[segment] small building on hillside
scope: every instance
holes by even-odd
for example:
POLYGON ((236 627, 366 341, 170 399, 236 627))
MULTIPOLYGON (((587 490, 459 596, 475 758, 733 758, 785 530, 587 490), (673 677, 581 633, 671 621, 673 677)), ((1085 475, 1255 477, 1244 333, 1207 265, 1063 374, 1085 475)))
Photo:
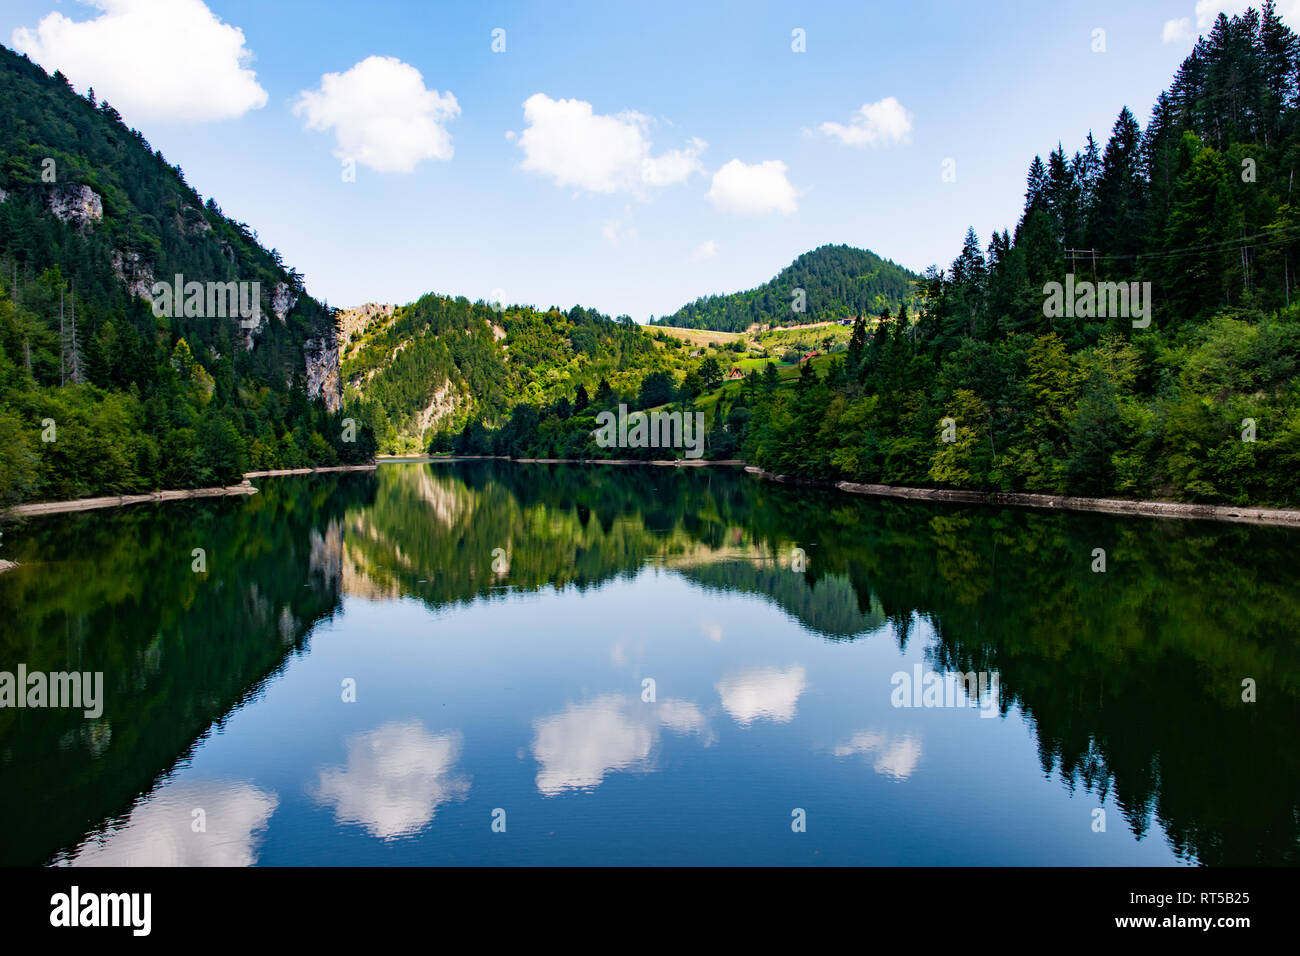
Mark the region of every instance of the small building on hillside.
POLYGON ((744 378, 744 373, 739 366, 733 366, 728 373, 727 377, 727 381, 736 381, 744 378))

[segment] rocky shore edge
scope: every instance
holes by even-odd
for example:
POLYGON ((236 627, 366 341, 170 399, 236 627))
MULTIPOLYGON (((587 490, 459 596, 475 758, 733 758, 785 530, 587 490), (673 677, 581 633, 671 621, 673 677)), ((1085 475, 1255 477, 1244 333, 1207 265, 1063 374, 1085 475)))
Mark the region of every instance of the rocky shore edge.
POLYGON ((925 501, 1087 512, 1121 515, 1211 520, 1300 527, 1300 510, 1227 505, 1214 505, 1148 500, 1097 498, 1029 493, 987 492, 848 482, 820 481, 775 474, 747 464, 745 471, 775 483, 834 489, 851 494, 925 501))

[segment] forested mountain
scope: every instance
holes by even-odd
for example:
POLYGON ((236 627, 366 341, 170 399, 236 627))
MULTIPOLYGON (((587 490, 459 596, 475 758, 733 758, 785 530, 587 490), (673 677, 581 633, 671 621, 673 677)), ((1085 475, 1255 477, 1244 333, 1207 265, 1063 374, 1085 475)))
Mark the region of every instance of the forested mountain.
POLYGON ((212 198, 205 202, 138 132, 127 128, 110 104, 76 94, 61 73, 50 76, 26 58, 0 47, 0 503, 228 483, 249 469, 368 459, 374 446, 365 430, 347 442, 341 421, 334 319, 329 309, 306 294, 302 277, 258 243, 255 231, 226 217, 212 198), (187 282, 234 282, 260 286, 260 318, 204 317, 179 309, 176 317, 156 316, 146 298, 156 280, 172 283, 178 273, 187 282))
POLYGON ((7 51, 2 58, 0 265, 0 498, 49 497, 226 480, 246 466, 354 461, 382 450, 493 453, 530 457, 663 456, 658 449, 597 450, 592 437, 596 412, 617 405, 690 409, 731 370, 752 370, 746 380, 700 402, 709 415, 709 455, 743 457, 770 470, 809 477, 986 489, 1279 504, 1300 502, 1300 303, 1290 303, 1300 234, 1292 174, 1300 156, 1300 42, 1269 4, 1215 23, 1159 97, 1146 128, 1124 107, 1103 147, 1091 135, 1071 154, 1060 145, 1030 163, 1024 207, 1015 226, 982 241, 971 229, 949 269, 931 268, 920 278, 868 252, 835 245, 816 249, 755 291, 699 300, 661 323, 724 330, 856 316, 847 351, 801 364, 790 382, 740 341, 716 341, 694 349, 677 338, 583 309, 504 308, 437 295, 368 316, 343 357, 344 400, 363 424, 358 442, 344 443, 330 397, 335 315, 303 293, 301 279, 198 194, 111 111, 7 51), (266 320, 247 337, 236 321, 155 318, 138 294, 142 281, 174 272, 263 282, 266 320), (45 418, 59 423, 58 443, 39 439, 45 418), (42 178, 48 157, 59 170, 54 183, 42 178), (76 308, 76 346, 67 331, 76 308), (67 321, 59 338, 60 295, 67 321))
MULTIPOLYGON (((604 405, 625 401, 636 407, 662 404, 676 397, 691 368, 702 364, 679 339, 649 330, 627 318, 614 319, 577 305, 566 312, 554 307, 544 311, 527 306, 492 307, 480 302, 428 293, 414 303, 371 319, 347 345, 342 365, 346 391, 362 419, 371 425, 383 452, 415 452, 451 450, 453 438, 469 424, 490 428, 502 425, 517 407, 559 417, 567 450, 576 454, 584 442, 579 434, 569 443, 570 415, 586 412, 594 401, 604 405)), ((721 375, 723 363, 715 358, 714 366, 721 375)))
POLYGON ((892 311, 914 296, 915 274, 871 252, 844 245, 825 245, 802 255, 767 283, 748 291, 700 298, 674 313, 656 320, 652 324, 724 331, 744 331, 752 325, 792 325, 873 315, 886 308, 892 311))
POLYGON ((1030 165, 1025 205, 1015 230, 994 234, 984 249, 972 230, 949 270, 929 269, 920 289, 925 310, 916 322, 881 323, 871 336, 860 325, 845 361, 823 379, 806 371, 794 389, 768 390, 754 399, 743 443, 751 460, 775 471, 818 477, 974 488, 1286 504, 1300 502, 1300 301, 1291 303, 1300 242, 1293 174, 1300 155, 1299 46, 1269 1, 1260 12, 1218 18, 1210 34, 1200 39, 1142 129, 1128 109, 1122 110, 1103 149, 1091 137, 1071 156, 1059 146, 1030 165), (1153 306, 1145 318, 1087 300, 1091 282, 1148 283, 1153 306), (1056 308, 1049 283, 1080 283, 1075 308, 1056 308))
MULTIPOLYGON (((1024 208, 1015 229, 992 234, 986 247, 971 229, 949 269, 930 268, 919 283, 919 310, 882 311, 873 328, 860 317, 847 347, 820 370, 807 361, 794 382, 782 382, 772 366, 725 391, 710 408, 709 455, 726 458, 736 453, 771 471, 814 478, 979 489, 1266 504, 1300 504, 1300 305, 1289 293, 1300 264, 1300 217, 1293 175, 1300 157, 1300 41, 1268 4, 1235 17, 1220 16, 1158 99, 1145 130, 1124 107, 1103 148, 1090 135, 1075 153, 1058 146, 1030 163, 1024 208)), ((553 425, 534 411, 487 445, 517 455, 558 447, 542 433, 553 425)))

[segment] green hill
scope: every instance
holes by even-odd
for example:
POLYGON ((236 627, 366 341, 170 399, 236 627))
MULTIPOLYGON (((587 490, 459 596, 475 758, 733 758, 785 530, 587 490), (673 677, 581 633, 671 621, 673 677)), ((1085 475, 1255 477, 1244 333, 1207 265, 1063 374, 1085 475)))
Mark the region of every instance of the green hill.
MULTIPOLYGON (((225 483, 249 469, 362 460, 372 455, 369 435, 344 431, 334 321, 331 310, 305 293, 303 277, 258 243, 255 231, 224 216, 214 200, 205 201, 138 131, 127 128, 109 103, 77 95, 61 74, 49 75, 26 58, 0 47, 0 503, 225 483), (250 300, 260 292, 257 318, 155 315, 147 298, 156 280, 171 283, 179 273, 187 283, 244 283, 250 300)), ((190 313, 210 311, 207 302, 190 313)))
MULTIPOLYGON (((415 302, 367 320, 346 343, 342 366, 346 395, 377 436, 381 452, 424 451, 431 442, 442 451, 450 448, 451 437, 471 423, 492 428, 502 424, 517 405, 539 408, 567 419, 570 412, 586 410, 589 401, 626 401, 639 407, 644 383, 653 374, 675 386, 700 362, 680 340, 647 329, 627 319, 613 319, 578 305, 565 311, 514 305, 498 309, 460 297, 427 294, 415 302)), ((645 400, 654 404, 669 398, 648 393, 645 400)), ((345 327, 351 324, 352 311, 344 312, 345 327)))
POLYGON ((690 328, 740 332, 754 325, 795 325, 874 315, 887 308, 893 313, 901 303, 911 301, 919 276, 869 251, 842 245, 825 245, 802 255, 767 283, 749 291, 699 298, 671 315, 658 318, 653 324, 690 328), (803 290, 802 311, 797 310, 799 297, 796 290, 803 290))

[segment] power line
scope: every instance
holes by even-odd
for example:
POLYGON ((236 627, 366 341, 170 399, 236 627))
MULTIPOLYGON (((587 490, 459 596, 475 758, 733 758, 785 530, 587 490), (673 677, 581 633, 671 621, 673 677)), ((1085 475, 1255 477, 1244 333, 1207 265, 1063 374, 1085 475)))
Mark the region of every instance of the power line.
POLYGON ((1237 244, 1244 244, 1263 239, 1268 241, 1256 243, 1262 248, 1288 243, 1293 240, 1279 234, 1300 230, 1300 224, 1278 228, 1266 232, 1262 232, 1251 236, 1239 237, 1214 243, 1154 252, 1123 254, 1098 254, 1095 250, 1085 249, 1065 249, 1066 255, 1088 253, 1095 259, 1108 260, 1127 260, 1176 258, 1186 255, 1222 250, 1237 244))

